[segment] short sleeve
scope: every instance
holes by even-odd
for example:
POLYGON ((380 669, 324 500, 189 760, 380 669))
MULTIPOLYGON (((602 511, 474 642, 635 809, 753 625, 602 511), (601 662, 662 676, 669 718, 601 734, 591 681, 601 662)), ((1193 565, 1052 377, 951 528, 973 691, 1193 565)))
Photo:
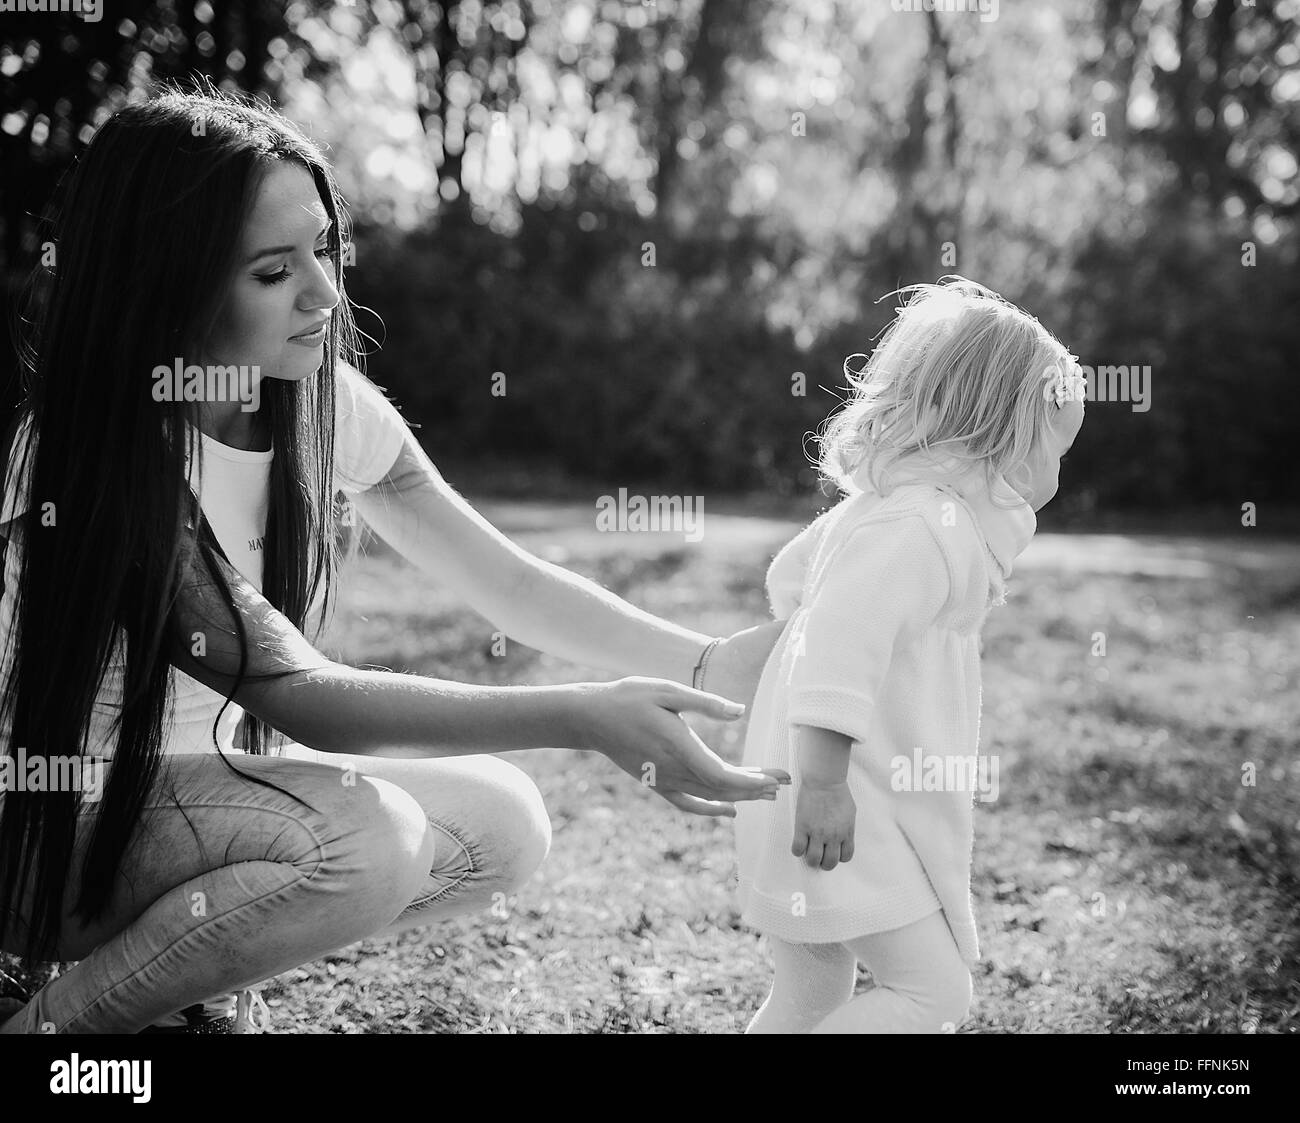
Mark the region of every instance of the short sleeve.
POLYGON ((384 479, 397 459, 409 429, 403 417, 377 386, 349 364, 340 362, 336 370, 335 484, 338 490, 350 495, 364 491, 384 479))
POLYGON ((906 634, 919 632, 933 624, 948 600, 950 585, 948 566, 941 548, 923 516, 911 515, 896 519, 870 522, 852 530, 830 559, 795 634, 788 689, 789 722, 837 731, 858 742, 868 737, 880 687, 890 667, 896 643, 906 634))

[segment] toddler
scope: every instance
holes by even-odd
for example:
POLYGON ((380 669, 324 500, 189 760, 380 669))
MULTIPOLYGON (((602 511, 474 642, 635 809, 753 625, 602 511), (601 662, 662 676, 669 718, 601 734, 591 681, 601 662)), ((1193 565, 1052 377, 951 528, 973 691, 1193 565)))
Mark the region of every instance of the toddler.
POLYGON ((971 992, 970 966, 980 957, 969 889, 980 713, 979 631, 989 605, 1003 603, 1006 578, 1036 529, 1036 514, 1056 493, 1060 461, 1083 424, 1084 381, 1074 358, 1039 322, 979 284, 958 277, 913 287, 861 373, 853 373, 850 399, 829 421, 820 440, 820 468, 847 496, 778 552, 766 577, 770 606, 789 621, 763 671, 745 744, 744 765, 788 770, 793 782, 772 801, 736 805, 742 921, 769 936, 775 959, 775 982, 747 1032, 952 1033, 967 1014, 971 992), (857 962, 869 969, 874 986, 853 997, 857 962))

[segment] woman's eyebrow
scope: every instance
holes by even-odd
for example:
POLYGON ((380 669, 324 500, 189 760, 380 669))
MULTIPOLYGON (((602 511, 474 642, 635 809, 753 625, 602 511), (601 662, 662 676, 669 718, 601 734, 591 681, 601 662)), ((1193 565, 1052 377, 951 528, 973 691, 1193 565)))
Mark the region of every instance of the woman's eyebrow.
MULTIPOLYGON (((283 245, 264 248, 247 258, 245 264, 251 264, 265 257, 292 252, 298 247, 292 245, 283 245)), ((313 241, 319 241, 321 237, 325 236, 333 226, 333 221, 327 221, 321 228, 313 241)))

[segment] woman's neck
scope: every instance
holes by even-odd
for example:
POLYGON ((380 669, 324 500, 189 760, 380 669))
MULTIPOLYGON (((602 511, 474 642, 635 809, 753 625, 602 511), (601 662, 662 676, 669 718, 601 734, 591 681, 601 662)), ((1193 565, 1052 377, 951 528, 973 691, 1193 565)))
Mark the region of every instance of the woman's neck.
POLYGON ((243 411, 239 402, 215 403, 201 403, 196 425, 202 433, 221 444, 244 451, 261 452, 269 451, 271 447, 270 434, 260 411, 243 411))

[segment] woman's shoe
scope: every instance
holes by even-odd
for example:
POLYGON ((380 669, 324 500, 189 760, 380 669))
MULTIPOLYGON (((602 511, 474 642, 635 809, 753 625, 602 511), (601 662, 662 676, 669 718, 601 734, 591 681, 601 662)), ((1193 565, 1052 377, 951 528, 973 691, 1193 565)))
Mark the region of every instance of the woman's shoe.
MULTIPOLYGON (((269 1012, 258 991, 248 990, 194 1004, 165 1019, 140 1031, 141 1034, 221 1034, 266 1032, 269 1025, 269 1012)), ((32 996, 22 984, 4 971, 0 971, 0 1024, 19 1011, 30 1001, 32 996)))
POLYGON ((139 1032, 146 1034, 251 1034, 268 1032, 270 1022, 269 1011, 258 990, 250 988, 239 992, 192 1005, 139 1032))
POLYGON ((233 1032, 238 997, 232 994, 211 997, 183 1009, 158 1021, 140 1032, 144 1033, 225 1034, 233 1032))
POLYGON ((235 1017, 233 1011, 225 1009, 212 1009, 211 1004, 197 1003, 182 1010, 161 1022, 147 1027, 138 1033, 143 1034, 229 1034, 234 1032, 235 1017))
POLYGON ((261 995, 260 990, 252 988, 239 992, 234 1024, 231 1032, 238 1034, 264 1033, 269 1032, 270 1018, 269 1010, 261 995))

